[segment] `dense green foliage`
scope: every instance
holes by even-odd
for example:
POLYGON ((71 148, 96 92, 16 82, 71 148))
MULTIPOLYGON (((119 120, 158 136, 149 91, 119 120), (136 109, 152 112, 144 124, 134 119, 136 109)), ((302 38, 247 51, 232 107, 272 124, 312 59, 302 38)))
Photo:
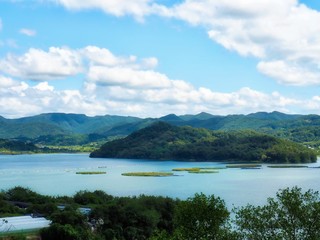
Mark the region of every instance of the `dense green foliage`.
POLYGON ((81 146, 77 145, 69 146, 48 146, 36 145, 28 141, 27 142, 15 140, 0 139, 0 154, 21 154, 42 153, 55 153, 66 152, 70 153, 81 152, 90 152, 96 149, 98 145, 85 145, 81 146))
POLYGON ((301 143, 317 148, 320 146, 320 116, 316 115, 290 115, 277 112, 267 113, 263 112, 253 113, 254 114, 242 115, 216 116, 206 113, 202 113, 195 115, 189 115, 177 116, 172 114, 156 119, 147 118, 145 119, 130 117, 112 116, 107 115, 103 116, 90 117, 80 114, 51 113, 16 119, 7 119, 0 116, 0 138, 9 139, 16 139, 24 141, 30 141, 36 144, 61 146, 82 145, 105 142, 111 139, 127 136, 133 132, 146 127, 160 120, 178 126, 189 126, 214 130, 232 131, 233 130, 252 130, 301 143))
POLYGON ((38 194, 28 189, 20 187, 16 187, 0 193, 0 216, 4 217, 15 215, 21 215, 29 213, 38 214, 43 214, 52 221, 52 225, 48 228, 41 231, 42 239, 86 240, 95 239, 148 239, 152 234, 158 230, 172 233, 173 229, 173 215, 177 200, 163 197, 143 196, 130 198, 126 197, 117 198, 100 191, 89 192, 87 191, 81 191, 77 193, 72 197, 49 197, 38 194), (91 212, 87 215, 80 213, 79 207, 86 206, 91 207, 91 212), (15 207, 14 204, 22 204, 29 206, 26 209, 15 207), (56 206, 65 205, 64 209, 60 209, 56 206), (95 229, 94 233, 91 229, 91 226, 95 229))
POLYGON ((251 131, 235 131, 229 132, 213 131, 188 127, 176 127, 163 122, 158 122, 149 127, 143 129, 133 133, 125 138, 112 141, 105 144, 99 149, 90 154, 90 157, 130 158, 144 159, 172 159, 181 160, 214 161, 229 160, 238 161, 254 161, 278 163, 288 163, 311 162, 316 161, 316 152, 296 143, 251 131))
POLYGON ((23 141, 10 140, 0 139, 0 152, 8 153, 13 152, 30 152, 40 150, 34 144, 30 143, 22 142, 23 141))
POLYGON ((89 117, 85 115, 81 114, 50 113, 46 114, 42 114, 30 117, 26 117, 17 119, 10 119, 0 118, 0 137, 5 138, 16 138, 20 137, 35 138, 48 135, 71 134, 80 134, 103 133, 118 125, 134 122, 139 120, 139 118, 130 117, 112 116, 108 115, 104 116, 89 117))
POLYGON ((107 133, 120 125, 124 125, 134 123, 141 120, 138 118, 132 117, 110 116, 109 115, 103 116, 89 117, 82 114, 49 113, 47 114, 42 114, 30 117, 26 117, 17 119, 7 119, 0 116, 0 138, 9 139, 17 139, 23 141, 31 141, 36 144, 64 146, 88 144, 94 142, 105 141, 118 135, 123 136, 123 134, 112 134, 107 133))
POLYGON ((217 239, 226 239, 226 233, 228 228, 227 224, 229 217, 229 211, 226 209, 224 201, 219 198, 215 198, 213 195, 208 197, 203 194, 197 194, 192 198, 190 198, 186 201, 182 201, 177 205, 176 209, 176 213, 174 217, 174 222, 176 227, 176 231, 181 239, 189 240, 200 239, 198 240, 217 239))
POLYGON ((241 239, 259 240, 263 239, 268 240, 286 239, 291 240, 304 240, 320 239, 320 198, 319 193, 310 190, 304 193, 303 194, 300 188, 295 187, 291 189, 288 188, 278 192, 276 198, 269 198, 267 205, 258 207, 250 205, 240 208, 236 210, 236 217, 234 222, 236 227, 236 231, 240 233, 241 239))
MULTIPOLYGON (((0 216, 22 215, 27 213, 42 214, 53 221, 50 227, 42 230, 40 234, 42 239, 87 240, 115 239, 122 240, 142 239, 159 240, 216 240, 278 240, 312 240, 320 239, 320 194, 311 190, 304 192, 298 187, 288 188, 278 191, 275 198, 269 198, 266 205, 260 206, 249 205, 235 208, 231 212, 227 209, 223 200, 212 195, 196 194, 192 197, 182 201, 163 197, 148 196, 130 197, 114 197, 101 191, 90 192, 86 191, 80 191, 72 197, 49 197, 38 194, 28 189, 17 187, 0 193, 0 216), (23 201, 29 205, 26 210, 13 206, 14 201, 23 201), (91 212, 87 215, 78 211, 81 206, 91 207, 91 212), (64 209, 58 208, 60 204, 64 204, 64 209)), ((21 235, 21 237, 12 239, 27 239, 27 235, 21 235)), ((0 238, 7 234, 1 233, 0 238)))

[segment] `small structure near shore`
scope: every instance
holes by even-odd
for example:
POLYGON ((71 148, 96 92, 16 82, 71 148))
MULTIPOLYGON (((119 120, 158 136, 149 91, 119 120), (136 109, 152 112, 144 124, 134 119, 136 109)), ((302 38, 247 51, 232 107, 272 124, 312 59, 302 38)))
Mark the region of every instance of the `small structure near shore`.
POLYGON ((22 216, 19 216, 15 217, 10 217, 0 218, 0 235, 6 233, 18 232, 22 232, 36 230, 41 229, 47 227, 51 224, 51 221, 43 217, 22 216))

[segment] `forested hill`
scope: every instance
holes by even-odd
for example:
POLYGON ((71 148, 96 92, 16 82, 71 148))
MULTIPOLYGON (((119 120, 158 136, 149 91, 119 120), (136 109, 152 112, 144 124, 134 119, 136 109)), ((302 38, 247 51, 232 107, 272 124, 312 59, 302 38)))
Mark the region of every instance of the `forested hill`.
POLYGON ((227 132, 221 131, 215 131, 204 129, 200 129, 189 127, 177 127, 163 122, 159 122, 135 132, 125 138, 112 141, 105 144, 98 150, 91 153, 89 157, 123 158, 173 160, 215 161, 224 161, 228 160, 235 161, 243 161, 250 162, 254 161, 276 163, 304 163, 316 161, 316 151, 296 143, 253 131, 231 131, 227 132))
POLYGON ((9 153, 28 152, 35 152, 39 150, 40 149, 33 144, 19 141, 11 140, 0 139, 0 152, 3 153, 9 153))
POLYGON ((267 113, 265 112, 259 112, 246 115, 232 115, 222 116, 212 115, 208 113, 201 113, 194 115, 181 115, 179 116, 172 114, 158 118, 140 118, 125 116, 114 116, 110 115, 90 117, 82 114, 52 113, 41 114, 34 116, 15 119, 7 119, 0 116, 0 138, 7 139, 13 139, 30 142, 41 145, 61 146, 82 145, 90 144, 94 142, 99 144, 108 140, 126 136, 134 132, 150 125, 156 122, 161 121, 177 126, 188 126, 213 130, 220 130, 227 131, 251 129, 252 130, 301 143, 316 148, 320 147, 320 115, 293 115, 276 112, 267 113))

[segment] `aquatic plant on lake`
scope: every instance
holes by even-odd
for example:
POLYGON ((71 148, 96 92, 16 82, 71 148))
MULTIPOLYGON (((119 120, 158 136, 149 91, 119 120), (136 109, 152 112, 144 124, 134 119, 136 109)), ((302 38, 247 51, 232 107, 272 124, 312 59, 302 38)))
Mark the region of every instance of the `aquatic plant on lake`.
POLYGON ((188 171, 188 173, 203 174, 218 173, 219 173, 219 171, 213 170, 201 170, 197 171, 188 171))
POLYGON ((163 177, 174 176, 174 174, 170 172, 130 172, 126 173, 123 173, 120 175, 125 176, 131 176, 148 177, 163 177))
POLYGON ((227 167, 225 168, 234 168, 249 169, 259 169, 263 166, 259 164, 230 164, 225 166, 227 167))
POLYGON ((106 172, 100 171, 85 171, 81 172, 76 172, 76 174, 88 175, 101 174, 106 174, 106 172))
POLYGON ((200 167, 200 170, 217 170, 226 169, 226 167, 200 167))
POLYGON ((189 173, 218 173, 218 171, 216 170, 222 169, 224 168, 212 167, 193 167, 191 168, 175 168, 171 170, 174 171, 187 171, 189 173))
POLYGON ((272 165, 268 166, 268 168, 308 168, 308 166, 304 165, 272 165))
POLYGON ((199 171, 202 169, 197 167, 193 167, 191 168, 175 168, 171 170, 173 171, 199 171))

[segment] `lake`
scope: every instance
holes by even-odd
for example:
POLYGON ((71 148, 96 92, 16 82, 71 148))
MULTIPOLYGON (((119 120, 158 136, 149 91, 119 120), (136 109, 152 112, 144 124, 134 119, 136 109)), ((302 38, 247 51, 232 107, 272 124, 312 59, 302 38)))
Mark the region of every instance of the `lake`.
MULTIPOLYGON (((174 168, 207 167, 222 167, 226 164, 213 162, 203 162, 199 163, 191 162, 142 160, 114 159, 90 159, 87 154, 36 154, 34 155, 0 155, 0 189, 4 190, 16 186, 23 186, 42 194, 51 195, 72 195, 81 190, 102 190, 114 196, 129 196, 142 194, 167 196, 175 198, 185 199, 192 196, 196 193, 202 192, 208 195, 214 194, 225 200, 228 207, 244 205, 248 203, 255 204, 265 204, 267 197, 274 197, 279 188, 298 186, 306 190, 311 189, 320 191, 320 168, 301 168, 279 169, 269 168, 264 164, 261 169, 223 169, 215 174, 193 174, 185 172, 174 172, 179 176, 165 177, 132 177, 122 176, 120 173, 142 171, 170 171, 174 168), (80 175, 75 173, 79 171, 106 171, 108 174, 96 175, 80 175)), ((319 162, 305 165, 313 167, 320 166, 319 162)))

